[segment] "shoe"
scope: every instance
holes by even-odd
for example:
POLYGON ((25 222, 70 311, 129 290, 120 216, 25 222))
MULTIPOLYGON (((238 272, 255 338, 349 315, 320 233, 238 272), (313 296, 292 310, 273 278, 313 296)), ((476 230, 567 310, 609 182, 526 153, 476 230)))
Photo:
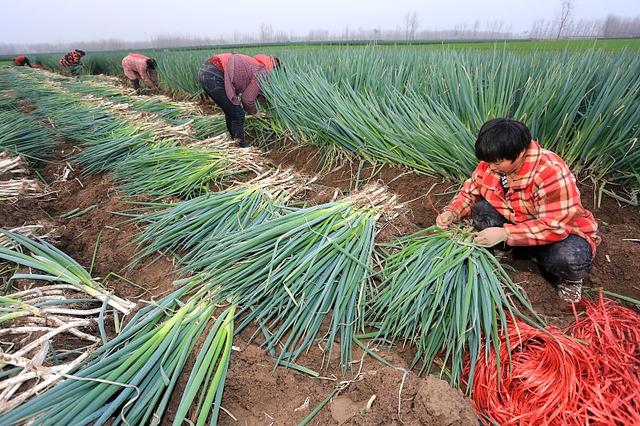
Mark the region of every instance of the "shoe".
POLYGON ((581 300, 582 296, 582 288, 583 280, 582 279, 578 280, 560 280, 557 285, 557 292, 559 297, 564 301, 570 303, 577 303, 581 300))

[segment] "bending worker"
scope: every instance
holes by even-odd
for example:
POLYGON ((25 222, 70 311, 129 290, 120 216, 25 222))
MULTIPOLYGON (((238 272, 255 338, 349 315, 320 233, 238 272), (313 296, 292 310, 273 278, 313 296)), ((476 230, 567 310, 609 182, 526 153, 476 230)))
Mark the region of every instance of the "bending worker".
POLYGON ((68 53, 61 58, 59 62, 61 66, 69 71, 70 75, 75 76, 79 75, 80 69, 82 65, 81 59, 85 54, 84 50, 75 49, 68 53))
POLYGON ((26 66, 32 67, 28 58, 22 55, 15 57, 13 60, 16 66, 23 66, 28 65, 26 66))
POLYGON ((575 178, 564 161, 556 154, 542 148, 532 137, 526 125, 516 120, 498 118, 486 122, 480 129, 475 146, 475 153, 480 163, 454 199, 435 220, 439 227, 446 227, 471 215, 475 227, 480 231, 474 237, 476 244, 506 250, 516 246, 524 246, 523 252, 536 260, 543 272, 557 287, 558 295, 565 301, 574 303, 580 301, 583 279, 590 273, 593 257, 601 238, 597 234, 597 224, 592 213, 582 206, 575 178))
POLYGON ((159 81, 157 71, 157 64, 155 60, 144 55, 134 53, 130 53, 122 59, 122 65, 125 76, 130 80, 134 89, 138 90, 140 86, 140 79, 142 79, 148 88, 152 90, 158 89, 159 85, 159 81))
POLYGON ((225 53, 211 57, 201 68, 199 74, 199 82, 205 92, 224 112, 228 131, 233 139, 238 141, 240 147, 247 147, 245 140, 244 129, 245 111, 253 115, 257 114, 256 100, 260 92, 258 77, 262 74, 268 73, 274 68, 279 66, 278 58, 265 55, 259 55, 255 58, 240 54, 225 53))

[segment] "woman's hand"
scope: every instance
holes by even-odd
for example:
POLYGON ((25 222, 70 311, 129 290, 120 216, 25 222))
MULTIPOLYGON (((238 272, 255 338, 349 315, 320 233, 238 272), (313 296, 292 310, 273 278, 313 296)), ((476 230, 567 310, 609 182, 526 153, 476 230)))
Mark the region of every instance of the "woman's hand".
POLYGON ((489 227, 475 234, 474 241, 476 244, 487 247, 491 247, 501 242, 506 241, 507 237, 507 231, 502 227, 489 227))
POLYGON ((449 211, 445 211, 437 216, 436 221, 436 225, 441 228, 446 228, 456 221, 456 216, 453 212, 449 211))

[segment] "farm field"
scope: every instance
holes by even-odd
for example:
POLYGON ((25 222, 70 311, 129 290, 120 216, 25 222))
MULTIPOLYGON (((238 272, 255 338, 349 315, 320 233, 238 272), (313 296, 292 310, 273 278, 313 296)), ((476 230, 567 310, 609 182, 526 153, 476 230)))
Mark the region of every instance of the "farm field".
MULTIPOLYGON (((37 182, 27 191, 1 199, 0 222, 5 230, 36 224, 31 230, 77 261, 113 295, 146 308, 144 316, 125 317, 109 300, 83 298, 85 304, 102 307, 100 317, 82 330, 99 337, 91 351, 109 341, 112 355, 88 359, 94 369, 119 365, 146 336, 158 345, 130 371, 100 376, 114 382, 135 383, 136 389, 106 384, 66 380, 31 401, 57 408, 48 423, 61 424, 74 417, 105 420, 120 413, 143 424, 159 409, 162 425, 179 416, 208 418, 207 403, 190 405, 195 399, 212 401, 220 424, 237 424, 233 417, 248 424, 288 424, 307 420, 314 424, 476 424, 473 402, 460 391, 468 382, 464 352, 453 348, 444 369, 440 351, 454 347, 447 338, 431 359, 423 342, 434 340, 418 328, 406 336, 375 333, 387 314, 377 300, 389 284, 380 273, 390 243, 434 224, 436 215, 475 166, 472 148, 476 129, 490 116, 512 115, 527 121, 543 144, 563 154, 579 178, 584 205, 595 213, 603 239, 586 285, 632 299, 640 300, 640 273, 635 264, 640 255, 640 209, 636 203, 640 184, 640 150, 636 145, 640 129, 640 68, 638 55, 609 46, 614 52, 579 48, 574 53, 537 51, 525 57, 511 49, 479 51, 429 51, 416 47, 276 49, 288 68, 265 83, 269 118, 247 120, 255 148, 239 150, 224 135, 224 117, 202 100, 194 76, 208 52, 167 52, 156 55, 165 92, 180 101, 161 96, 137 96, 116 77, 100 76, 65 77, 42 70, 0 68, 0 124, 6 132, 2 144, 12 160, 22 155, 20 180, 37 182), (62 410, 75 395, 85 399, 71 410, 62 410), (336 294, 313 282, 335 281, 336 294), (217 334, 203 328, 217 318, 217 334), (431 366, 437 377, 418 374, 431 366), (216 360, 209 371, 202 359, 216 360), (379 339, 397 341, 391 349, 379 339), (142 331, 128 334, 139 323, 142 331)), ((530 260, 504 258, 507 276, 495 285, 509 289, 509 300, 492 299, 488 310, 529 317, 534 327, 549 324, 563 329, 576 319, 530 260)), ((59 336, 52 342, 63 361, 84 349, 76 334, 59 336)), ((471 319, 457 337, 467 350, 490 336, 471 319)), ((86 58, 91 70, 118 75, 118 53, 86 58)), ((25 402, 7 414, 0 404, 0 421, 15 421, 43 411, 25 402)), ((632 420, 640 411, 632 399, 614 413, 632 420)), ((494 259, 488 252, 474 248, 478 263, 494 259)), ((3 265, 5 283, 16 269, 3 265)), ((19 284, 24 292, 34 283, 33 277, 19 284)), ((487 415, 486 407, 476 400, 478 412, 487 415)), ((80 368, 75 375, 97 374, 80 368)), ((40 64, 56 66, 39 56, 40 64)), ((506 330, 504 321, 492 330, 506 330)), ((4 378, 17 373, 3 370, 4 378)))
MULTIPOLYGON (((526 53, 496 44, 492 49, 443 49, 426 46, 370 46, 287 48, 273 48, 267 53, 280 55, 287 71, 274 73, 263 88, 270 103, 270 131, 281 136, 291 135, 310 144, 360 156, 372 161, 396 164, 459 181, 469 176, 474 166, 473 145, 475 132, 488 117, 509 115, 525 121, 542 144, 560 154, 574 170, 597 181, 623 185, 633 193, 640 187, 638 168, 640 153, 634 146, 640 111, 631 107, 637 100, 640 64, 636 41, 630 41, 626 50, 579 49, 570 51, 534 50, 526 53), (416 118, 430 116, 429 124, 416 118)), ((197 71, 211 53, 207 51, 171 51, 155 53, 164 90, 181 99, 201 99, 202 92, 197 82, 197 71)), ((113 53, 86 57, 86 72, 119 75, 121 54, 113 53)), ((36 63, 58 70, 57 56, 36 57, 36 63)), ((258 53, 258 48, 242 50, 248 54, 258 53)))

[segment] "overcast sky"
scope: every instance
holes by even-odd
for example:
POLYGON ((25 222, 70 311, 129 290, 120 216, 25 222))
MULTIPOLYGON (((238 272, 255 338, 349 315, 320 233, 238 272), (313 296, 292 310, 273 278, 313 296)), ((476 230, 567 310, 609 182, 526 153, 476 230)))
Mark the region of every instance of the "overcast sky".
MULTIPOLYGON (((416 11, 419 19, 419 30, 434 29, 449 29, 466 22, 470 27, 477 19, 483 23, 500 20, 505 22, 503 29, 519 33, 528 30, 535 19, 553 20, 560 7, 560 0, 354 0, 318 0, 307 2, 299 0, 255 0, 231 1, 183 0, 179 1, 145 0, 104 0, 96 2, 84 0, 57 1, 53 0, 3 0, 0 4, 3 19, 0 25, 0 43, 72 42, 116 38, 129 41, 145 41, 155 36, 168 34, 204 37, 230 37, 234 32, 258 34, 261 23, 271 25, 274 31, 284 31, 302 35, 311 30, 326 29, 334 33, 341 32, 348 26, 350 30, 365 29, 395 29, 402 26, 403 19, 407 12, 416 11)), ((575 19, 598 19, 610 14, 627 17, 640 16, 640 0, 573 0, 575 19)))

